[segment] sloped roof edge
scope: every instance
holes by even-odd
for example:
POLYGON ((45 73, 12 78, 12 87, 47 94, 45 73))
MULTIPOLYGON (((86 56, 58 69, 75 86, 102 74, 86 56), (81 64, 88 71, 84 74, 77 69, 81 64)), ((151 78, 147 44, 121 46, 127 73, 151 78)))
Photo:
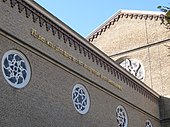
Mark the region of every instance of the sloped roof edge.
POLYGON ((152 20, 153 19, 158 20, 160 17, 161 19, 164 18, 165 13, 163 12, 155 11, 151 11, 135 10, 125 10, 121 9, 119 10, 115 13, 103 23, 100 25, 93 31, 88 35, 87 36, 86 38, 89 42, 93 42, 94 38, 96 38, 104 32, 112 25, 120 19, 118 18, 121 18, 125 16, 127 19, 128 17, 137 19, 138 18, 142 19, 143 18, 147 20, 148 19, 152 20))
POLYGON ((118 16, 121 12, 123 10, 119 10, 111 16, 105 21, 103 22, 105 23, 103 23, 96 28, 90 33, 86 36, 87 41, 93 34, 94 34, 104 26, 111 20, 115 18, 117 17, 115 16, 118 16))

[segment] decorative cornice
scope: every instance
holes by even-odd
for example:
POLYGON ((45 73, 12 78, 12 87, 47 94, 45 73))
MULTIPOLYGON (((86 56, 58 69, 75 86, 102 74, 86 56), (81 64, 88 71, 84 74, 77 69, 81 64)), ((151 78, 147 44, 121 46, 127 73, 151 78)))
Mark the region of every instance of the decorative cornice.
MULTIPOLYGON (((134 78, 136 80, 133 80, 132 76, 130 76, 127 74, 123 72, 118 68, 116 67, 109 61, 104 58, 96 52, 94 51, 82 42, 80 41, 76 38, 61 27, 55 23, 46 16, 44 15, 39 11, 31 6, 23 0, 3 0, 3 2, 10 1, 10 5, 13 9, 16 6, 18 6, 18 9, 19 13, 25 12, 26 18, 30 18, 32 14, 32 18, 33 22, 39 22, 39 26, 41 27, 45 26, 47 31, 51 30, 51 31, 53 35, 58 37, 58 39, 62 39, 64 43, 68 43, 70 47, 71 48, 75 48, 73 49, 79 52, 79 53, 84 55, 84 57, 88 57, 88 59, 95 63, 98 67, 99 66, 105 70, 112 75, 113 75, 118 79, 144 96, 152 101, 152 102, 157 103, 159 102, 159 95, 153 91, 148 87, 134 78)), ((123 14, 121 14, 107 25, 106 24, 105 28, 101 30, 104 31, 113 24, 116 20, 117 22, 122 15, 123 14)), ((124 13, 123 16, 125 16, 124 13)))
POLYGON ((86 39, 90 42, 94 42, 92 41, 104 32, 113 25, 116 23, 114 22, 116 22, 120 21, 118 20, 122 18, 139 19, 150 20, 154 20, 156 21, 160 19, 162 21, 165 17, 163 12, 159 12, 145 11, 135 11, 125 10, 121 10, 119 11, 110 18, 103 24, 96 29, 96 30, 86 37, 86 39))

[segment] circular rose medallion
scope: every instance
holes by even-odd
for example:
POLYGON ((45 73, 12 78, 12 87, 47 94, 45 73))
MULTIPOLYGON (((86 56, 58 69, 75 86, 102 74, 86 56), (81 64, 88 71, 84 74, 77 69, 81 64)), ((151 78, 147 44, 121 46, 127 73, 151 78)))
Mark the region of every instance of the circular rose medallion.
POLYGON ((152 127, 152 124, 150 120, 146 120, 145 127, 152 127))
POLYGON ((123 106, 119 105, 116 109, 116 120, 117 118, 118 127, 127 127, 128 125, 128 119, 126 111, 123 106))
POLYGON ((81 114, 86 114, 88 111, 90 106, 90 102, 89 95, 86 89, 83 85, 79 84, 76 84, 73 89, 72 92, 72 99, 75 109, 81 114))
POLYGON ((7 51, 4 55, 2 59, 2 68, 3 74, 7 82, 12 86, 16 88, 21 88, 25 87, 28 83, 30 79, 31 74, 30 67, 29 63, 25 56, 21 53, 15 50, 9 50, 11 51, 7 51))
POLYGON ((143 65, 138 61, 134 59, 132 59, 126 58, 125 60, 120 63, 120 65, 130 73, 140 80, 143 81, 145 76, 145 73, 143 65))

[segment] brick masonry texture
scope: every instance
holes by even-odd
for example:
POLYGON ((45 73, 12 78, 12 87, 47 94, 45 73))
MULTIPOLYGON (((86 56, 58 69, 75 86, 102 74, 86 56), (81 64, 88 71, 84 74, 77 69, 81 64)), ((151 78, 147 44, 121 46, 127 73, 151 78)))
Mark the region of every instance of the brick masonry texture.
MULTIPOLYGON (((86 57, 78 51, 70 47, 69 43, 65 43, 65 39, 60 39, 47 30, 46 25, 40 26, 39 22, 33 22, 32 17, 28 18, 25 15, 24 11, 18 13, 18 6, 14 6, 11 9, 11 5, 17 5, 16 0, 8 0, 5 2, 1 1, 0 8, 0 15, 2 19, 0 22, 0 59, 2 59, 4 53, 9 50, 14 49, 23 53, 27 58, 31 67, 31 79, 28 85, 22 89, 16 89, 10 86, 3 77, 2 71, 0 71, 0 88, 1 86, 0 95, 0 110, 1 114, 0 121, 0 126, 10 127, 27 126, 25 127, 36 126, 38 127, 43 126, 60 126, 64 127, 69 126, 79 127, 88 126, 106 127, 117 126, 116 115, 116 107, 119 105, 123 105, 127 111, 129 124, 127 126, 134 126, 143 127, 147 119, 151 120, 154 127, 160 127, 159 104, 159 97, 152 93, 147 89, 142 86, 137 91, 137 86, 132 83, 128 85, 123 80, 122 75, 114 76, 103 68, 94 64, 93 60, 86 57), (42 36, 55 44, 60 46, 60 48, 77 58, 89 66, 97 70, 102 74, 114 82, 122 87, 122 91, 111 85, 107 82, 89 72, 81 66, 70 60, 65 58, 63 55, 53 50, 53 49, 31 35, 31 30, 32 28, 36 29, 38 33, 42 35, 42 36), (80 115, 75 109, 72 102, 71 95, 73 87, 78 83, 83 84, 88 90, 90 97, 90 109, 88 113, 84 115, 80 115), (142 95, 142 89, 146 90, 142 95)), ((60 23, 60 28, 64 27, 60 23)), ((87 48, 93 48, 91 45, 87 48)), ((22 11, 22 6, 20 8, 22 11)))
POLYGON ((119 20, 112 25, 104 32, 100 35, 99 35, 95 38, 93 38, 92 44, 93 44, 109 56, 115 61, 121 58, 126 57, 139 60, 143 65, 145 70, 145 78, 144 83, 157 92, 162 96, 161 109, 162 119, 166 119, 165 121, 166 125, 169 124, 169 120, 170 116, 168 112, 167 111, 169 110, 168 106, 170 102, 168 98, 170 97, 169 84, 169 77, 170 73, 169 68, 170 70, 169 61, 169 56, 170 34, 170 30, 166 28, 162 23, 161 25, 161 19, 158 18, 157 20, 143 19, 133 17, 133 18, 124 16, 124 17, 119 18, 119 20))

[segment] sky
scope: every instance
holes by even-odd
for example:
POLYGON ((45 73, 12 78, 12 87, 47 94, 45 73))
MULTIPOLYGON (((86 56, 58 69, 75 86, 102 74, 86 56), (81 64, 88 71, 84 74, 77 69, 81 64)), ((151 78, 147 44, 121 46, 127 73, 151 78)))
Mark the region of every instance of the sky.
POLYGON ((74 30, 82 36, 85 37, 98 27, 100 25, 105 22, 105 21, 119 10, 121 9, 126 10, 137 10, 154 11, 158 11, 160 10, 156 7, 160 5, 165 6, 170 6, 170 1, 168 0, 35 0, 35 1, 55 16, 74 30))

